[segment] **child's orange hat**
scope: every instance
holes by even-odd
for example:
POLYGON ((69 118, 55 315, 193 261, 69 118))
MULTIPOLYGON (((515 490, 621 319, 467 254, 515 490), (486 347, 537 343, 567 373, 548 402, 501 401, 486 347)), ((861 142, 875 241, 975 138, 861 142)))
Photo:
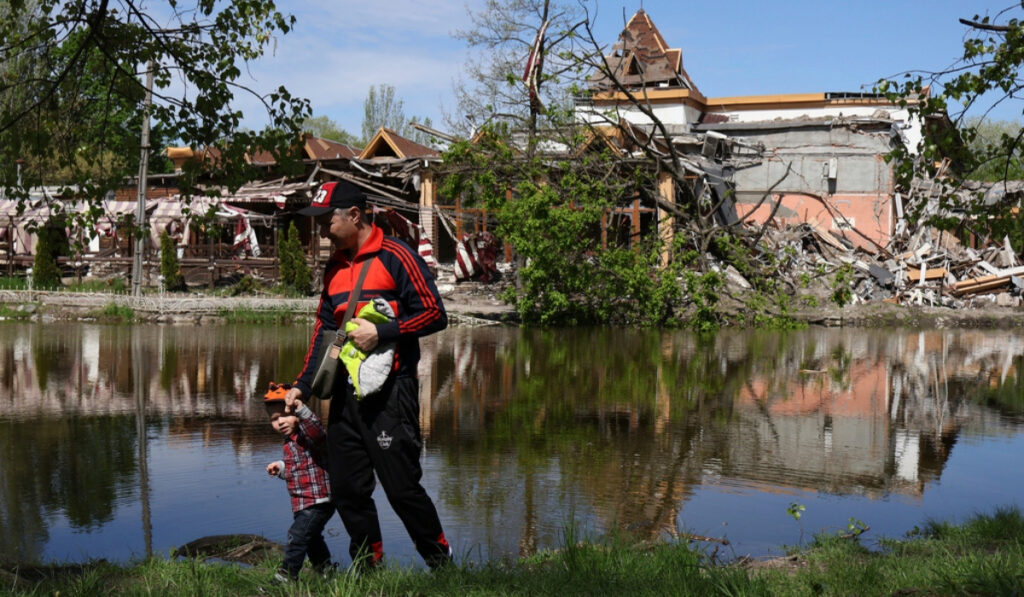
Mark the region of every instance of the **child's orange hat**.
POLYGON ((268 390, 264 397, 265 398, 264 403, 269 403, 273 402, 284 401, 286 395, 292 384, 278 384, 271 382, 268 390))

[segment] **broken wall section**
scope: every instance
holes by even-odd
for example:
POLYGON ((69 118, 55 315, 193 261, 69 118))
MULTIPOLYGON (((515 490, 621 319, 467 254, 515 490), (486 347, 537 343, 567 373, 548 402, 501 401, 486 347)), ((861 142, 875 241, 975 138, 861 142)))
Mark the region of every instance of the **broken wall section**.
POLYGON ((771 220, 778 226, 809 224, 849 243, 851 247, 858 247, 874 251, 888 244, 895 229, 892 170, 883 158, 892 148, 894 122, 886 118, 802 118, 756 122, 732 122, 698 125, 697 130, 718 132, 743 143, 733 145, 734 182, 736 189, 737 215, 749 222, 764 224, 771 220))

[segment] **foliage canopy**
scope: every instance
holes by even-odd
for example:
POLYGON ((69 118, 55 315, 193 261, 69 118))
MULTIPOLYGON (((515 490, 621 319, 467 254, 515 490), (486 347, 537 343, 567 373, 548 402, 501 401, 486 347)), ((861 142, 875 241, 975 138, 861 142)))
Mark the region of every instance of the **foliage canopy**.
POLYGON ((911 223, 932 225, 940 229, 961 232, 966 228, 982 237, 1013 236, 1015 246, 1024 247, 1024 239, 1008 205, 986 198, 983 193, 961 193, 965 180, 998 181, 1024 178, 1020 157, 1024 130, 1018 122, 992 122, 987 117, 992 109, 1006 102, 1018 101, 1018 94, 1024 87, 1024 23, 1018 17, 1024 6, 1018 3, 992 16, 977 15, 959 20, 967 29, 962 57, 950 68, 941 72, 907 73, 902 80, 881 80, 877 88, 904 108, 924 126, 926 134, 918 147, 896 146, 889 158, 894 161, 898 185, 905 191, 912 191, 915 179, 935 180, 942 186, 935 199, 912 194, 906 209, 911 223))
POLYGON ((444 156, 448 173, 439 192, 448 197, 461 196, 464 204, 482 206, 497 214, 499 235, 512 244, 521 261, 518 284, 504 296, 515 307, 524 321, 546 325, 575 325, 617 323, 641 326, 680 324, 677 310, 683 290, 677 280, 682 262, 660 269, 661 244, 652 239, 634 238, 622 244, 602 242, 602 225, 606 211, 649 187, 645 170, 625 168, 604 151, 590 152, 577 159, 556 160, 549 156, 526 156, 507 145, 507 132, 499 127, 482 136, 478 143, 460 142, 452 145, 444 156))
POLYGON ((271 0, 196 0, 187 4, 174 0, 147 4, 134 0, 9 0, 0 4, 0 156, 0 183, 9 196, 26 198, 28 189, 44 185, 65 185, 79 198, 96 201, 138 173, 141 150, 140 125, 146 114, 144 75, 152 68, 153 100, 148 112, 153 122, 152 141, 157 145, 173 137, 184 146, 218 148, 217 160, 188 166, 177 182, 185 194, 194 190, 200 173, 234 189, 255 175, 244 156, 258 148, 272 152, 284 168, 296 165, 293 149, 301 120, 309 114, 308 101, 292 96, 283 86, 264 95, 242 84, 243 65, 260 57, 277 36, 288 33, 295 19, 278 11, 271 0), (266 110, 268 126, 255 133, 241 128, 243 114, 234 104, 239 93, 257 96, 266 110))

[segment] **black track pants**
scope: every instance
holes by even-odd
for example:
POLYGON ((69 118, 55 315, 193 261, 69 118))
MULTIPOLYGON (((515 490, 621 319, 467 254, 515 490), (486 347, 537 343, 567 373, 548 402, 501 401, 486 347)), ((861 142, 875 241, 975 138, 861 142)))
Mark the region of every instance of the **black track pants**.
POLYGON ((418 552, 431 567, 446 563, 451 553, 433 502, 420 483, 422 472, 419 460, 422 446, 419 424, 418 381, 410 377, 392 377, 378 394, 356 402, 350 383, 344 397, 337 396, 331 405, 328 428, 329 470, 332 494, 351 542, 350 553, 354 561, 369 557, 368 564, 375 565, 383 555, 381 531, 376 506, 372 496, 375 485, 374 472, 379 479, 391 506, 402 521, 418 552))

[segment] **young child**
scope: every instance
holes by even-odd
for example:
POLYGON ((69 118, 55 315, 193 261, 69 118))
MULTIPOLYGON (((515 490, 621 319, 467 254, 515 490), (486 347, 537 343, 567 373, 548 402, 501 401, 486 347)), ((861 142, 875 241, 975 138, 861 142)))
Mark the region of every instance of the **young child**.
POLYGON ((291 410, 286 408, 284 397, 291 385, 271 383, 264 402, 271 426, 284 437, 283 451, 284 459, 266 465, 267 474, 285 479, 290 494, 293 513, 293 522, 288 532, 288 539, 283 563, 274 578, 281 583, 296 580, 307 555, 313 568, 319 573, 327 573, 332 567, 329 550, 321 533, 335 510, 330 497, 327 470, 326 433, 320 421, 308 407, 300 402, 291 410))

